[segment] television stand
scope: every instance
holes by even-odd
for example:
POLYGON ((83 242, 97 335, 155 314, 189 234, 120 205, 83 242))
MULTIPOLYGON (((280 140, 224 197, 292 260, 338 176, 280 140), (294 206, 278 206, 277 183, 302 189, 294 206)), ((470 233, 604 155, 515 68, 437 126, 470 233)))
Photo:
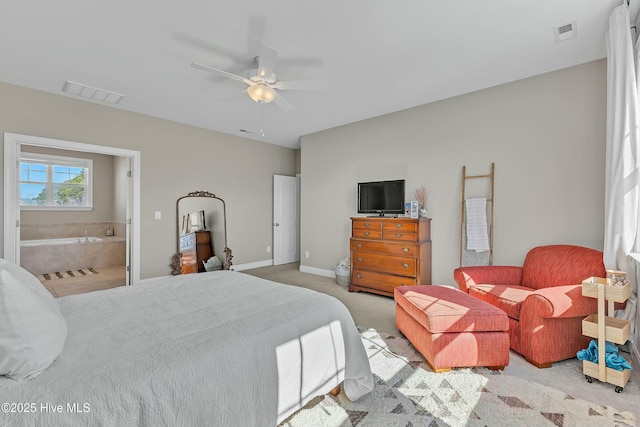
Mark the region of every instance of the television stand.
POLYGON ((431 285, 431 259, 430 218, 374 218, 352 217, 352 236, 350 240, 351 273, 350 292, 363 291, 393 297, 395 286, 410 285, 431 285))

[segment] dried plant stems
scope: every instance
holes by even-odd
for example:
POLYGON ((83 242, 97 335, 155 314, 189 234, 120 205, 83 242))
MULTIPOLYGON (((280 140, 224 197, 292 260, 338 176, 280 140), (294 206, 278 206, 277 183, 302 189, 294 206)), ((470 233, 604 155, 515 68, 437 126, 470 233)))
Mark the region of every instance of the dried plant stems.
POLYGON ((427 200, 429 195, 429 192, 424 185, 415 190, 415 197, 418 202, 421 209, 426 207, 427 200))

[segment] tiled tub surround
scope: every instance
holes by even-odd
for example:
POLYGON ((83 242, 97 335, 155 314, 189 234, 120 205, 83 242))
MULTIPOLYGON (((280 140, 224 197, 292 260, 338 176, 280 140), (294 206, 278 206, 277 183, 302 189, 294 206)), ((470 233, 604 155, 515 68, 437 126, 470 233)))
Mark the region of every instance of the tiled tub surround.
POLYGON ((68 244, 75 243, 98 242, 102 242, 103 238, 85 236, 83 237, 77 237, 65 238, 49 239, 27 240, 21 240, 21 247, 47 246, 56 245, 68 244))
POLYGON ((67 238, 81 236, 85 237, 85 230, 88 236, 98 237, 101 238, 106 235, 109 228, 114 228, 114 236, 124 237, 125 233, 125 224, 116 222, 88 222, 84 223, 71 223, 49 224, 22 224, 20 228, 20 236, 21 240, 37 240, 44 239, 67 238))
POLYGON ((108 223, 75 223, 77 224, 29 225, 21 227, 21 247, 20 264, 33 274, 40 274, 80 269, 92 267, 96 269, 107 267, 125 266, 125 240, 123 236, 124 224, 108 223), (114 227, 115 236, 106 236, 108 227, 114 227), (30 240, 37 241, 37 245, 30 245, 30 240), (85 238, 85 229, 87 231, 88 243, 85 238), (62 232, 69 233, 65 236, 62 232), (66 242, 60 241, 65 238, 66 242))

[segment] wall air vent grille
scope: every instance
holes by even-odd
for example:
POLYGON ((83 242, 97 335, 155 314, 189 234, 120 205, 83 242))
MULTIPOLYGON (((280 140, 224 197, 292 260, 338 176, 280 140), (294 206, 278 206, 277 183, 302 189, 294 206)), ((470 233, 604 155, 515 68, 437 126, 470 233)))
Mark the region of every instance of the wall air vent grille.
POLYGON ((124 97, 124 95, 78 83, 67 80, 63 86, 62 91, 80 97, 91 99, 95 101, 111 104, 118 104, 124 97))

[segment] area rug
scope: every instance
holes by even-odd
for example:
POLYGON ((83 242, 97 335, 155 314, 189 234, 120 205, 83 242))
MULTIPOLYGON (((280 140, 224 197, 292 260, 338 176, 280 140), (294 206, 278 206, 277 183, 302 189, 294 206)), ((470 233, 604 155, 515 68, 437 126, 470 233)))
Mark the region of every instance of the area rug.
POLYGON ((51 280, 67 278, 74 277, 81 277, 94 274, 100 274, 94 268, 88 267, 90 268, 82 269, 56 272, 38 275, 38 279, 42 281, 45 280, 51 280))
POLYGON ((427 426, 431 427, 460 426, 573 426, 588 427, 616 426, 623 427, 636 426, 636 416, 628 412, 620 412, 611 407, 599 405, 574 397, 559 390, 485 368, 458 368, 445 373, 434 373, 423 358, 406 339, 379 333, 372 329, 360 329, 361 336, 369 357, 375 384, 374 391, 356 402, 349 401, 342 391, 336 398, 330 395, 319 397, 280 425, 287 427, 330 426, 395 426, 410 427, 427 426))

